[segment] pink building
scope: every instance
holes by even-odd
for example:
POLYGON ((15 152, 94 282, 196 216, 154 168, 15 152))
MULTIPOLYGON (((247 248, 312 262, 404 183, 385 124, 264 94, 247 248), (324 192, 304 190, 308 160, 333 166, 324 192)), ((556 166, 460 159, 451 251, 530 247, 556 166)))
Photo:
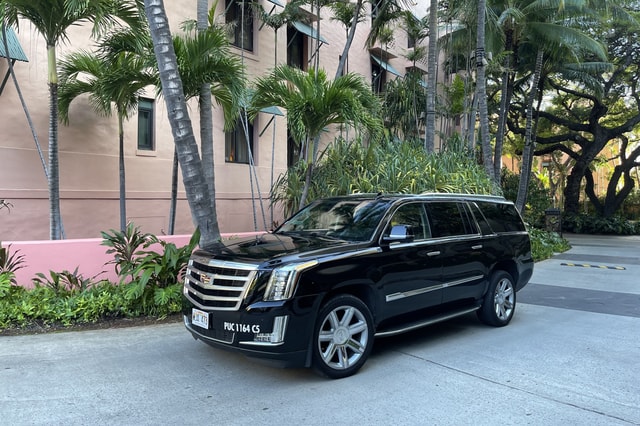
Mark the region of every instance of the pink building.
MULTIPOLYGON (((0 198, 12 203, 12 210, 0 209, 0 241, 49 239, 48 195, 47 182, 38 152, 14 83, 8 75, 7 56, 14 59, 15 74, 46 159, 49 117, 46 46, 42 38, 27 21, 22 21, 19 28, 8 32, 9 55, 0 47, 0 81, 4 80, 0 94, 0 129, 0 198)), ((118 158, 117 118, 102 118, 93 111, 85 97, 72 102, 69 125, 59 125, 60 187, 62 217, 66 238, 97 238, 100 231, 119 227, 118 158)), ((224 134, 222 114, 214 105, 214 131, 216 190, 220 231, 226 233, 261 230, 272 227, 268 198, 272 178, 286 171, 292 153, 287 141, 286 111, 262 113, 253 124, 251 133, 254 168, 248 163, 247 149, 242 137, 234 138, 232 133, 224 134), (259 197, 264 201, 264 208, 259 207, 259 197)), ((174 148, 163 100, 154 98, 154 88, 149 87, 145 98, 140 99, 138 112, 125 123, 125 153, 127 196, 127 219, 140 226, 143 231, 163 235, 168 229, 172 163, 174 148)), ((246 21, 244 38, 236 37, 235 53, 242 56, 251 80, 268 72, 278 60, 306 68, 319 55, 321 67, 331 76, 335 73, 346 39, 346 29, 338 22, 331 19, 331 10, 325 7, 320 24, 320 48, 315 50, 317 36, 314 24, 299 22, 280 28, 277 35, 256 16, 246 21)), ((365 43, 371 21, 369 9, 366 20, 358 25, 355 39, 349 53, 348 70, 361 74, 374 85, 403 75, 412 64, 404 58, 410 48, 406 33, 402 28, 396 28, 393 43, 367 50, 365 43)), ((195 19, 196 7, 194 0, 165 0, 173 35, 180 33, 180 23, 187 19, 195 19)), ((71 51, 93 48, 88 25, 71 28, 68 43, 59 45, 57 51, 59 60, 71 51)), ((191 234, 193 227, 183 188, 180 183, 175 234, 191 234)), ((231 19, 242 3, 235 0, 221 0, 218 6, 220 19, 231 19)), ((276 13, 282 10, 281 0, 258 0, 264 9, 276 13)), ((191 118, 197 138, 199 125, 196 102, 191 102, 191 118)), ((422 17, 427 13, 426 7, 416 6, 415 14, 422 17)), ((281 212, 275 211, 274 222, 282 221, 281 212)))

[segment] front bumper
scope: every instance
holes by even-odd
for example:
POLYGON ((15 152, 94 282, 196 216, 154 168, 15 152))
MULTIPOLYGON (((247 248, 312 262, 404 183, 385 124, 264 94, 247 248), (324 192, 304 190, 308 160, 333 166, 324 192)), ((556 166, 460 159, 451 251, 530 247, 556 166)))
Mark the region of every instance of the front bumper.
POLYGON ((203 310, 184 299, 183 312, 185 327, 195 338, 215 347, 237 352, 249 357, 260 359, 268 363, 284 367, 310 367, 309 347, 315 319, 311 310, 300 311, 291 308, 293 301, 278 303, 257 303, 239 311, 206 311, 208 316, 208 328, 193 323, 193 310, 203 310))

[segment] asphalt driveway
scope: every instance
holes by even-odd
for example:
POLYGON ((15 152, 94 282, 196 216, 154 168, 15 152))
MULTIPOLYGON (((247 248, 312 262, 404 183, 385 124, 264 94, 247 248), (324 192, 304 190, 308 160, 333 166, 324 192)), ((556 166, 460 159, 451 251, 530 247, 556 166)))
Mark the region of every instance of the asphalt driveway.
POLYGON ((209 347, 192 339, 180 323, 128 328, 25 336, 0 337, 0 425, 146 425, 181 424, 195 425, 260 424, 299 425, 369 424, 417 425, 507 424, 520 425, 640 425, 640 237, 616 237, 572 236, 573 250, 537 264, 532 283, 519 293, 516 316, 509 326, 497 329, 481 325, 473 314, 402 336, 377 340, 371 358, 356 376, 336 381, 325 380, 306 370, 283 370, 266 367, 239 356, 209 347))

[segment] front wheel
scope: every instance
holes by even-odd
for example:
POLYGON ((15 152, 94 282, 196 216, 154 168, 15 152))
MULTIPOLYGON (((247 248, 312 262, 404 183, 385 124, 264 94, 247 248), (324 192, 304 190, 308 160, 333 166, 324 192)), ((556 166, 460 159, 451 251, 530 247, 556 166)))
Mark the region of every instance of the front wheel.
POLYGON ((347 377, 356 373, 366 361, 371 351, 373 344, 373 322, 369 308, 359 299, 350 295, 341 295, 329 300, 320 311, 314 332, 313 353, 313 365, 316 370, 332 379, 347 377))
POLYGON ((492 275, 489 287, 482 304, 481 308, 477 311, 479 319, 486 324, 499 327, 507 325, 513 317, 516 305, 516 294, 513 277, 505 271, 497 271, 492 275))

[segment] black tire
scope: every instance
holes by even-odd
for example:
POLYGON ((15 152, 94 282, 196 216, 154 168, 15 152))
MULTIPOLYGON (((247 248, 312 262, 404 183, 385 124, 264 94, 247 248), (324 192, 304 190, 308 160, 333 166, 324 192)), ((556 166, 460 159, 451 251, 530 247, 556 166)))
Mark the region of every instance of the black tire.
POLYGON ((368 307, 359 299, 347 294, 337 296, 329 300, 320 310, 314 330, 312 346, 313 366, 316 371, 332 379, 344 378, 355 374, 365 363, 372 349, 374 336, 372 316, 368 307))
POLYGON ((486 324, 498 327, 506 326, 511 320, 514 314, 516 306, 516 294, 514 281, 512 276, 508 273, 504 271, 496 271, 491 277, 489 287, 485 296, 481 307, 477 312, 478 318, 486 324))

